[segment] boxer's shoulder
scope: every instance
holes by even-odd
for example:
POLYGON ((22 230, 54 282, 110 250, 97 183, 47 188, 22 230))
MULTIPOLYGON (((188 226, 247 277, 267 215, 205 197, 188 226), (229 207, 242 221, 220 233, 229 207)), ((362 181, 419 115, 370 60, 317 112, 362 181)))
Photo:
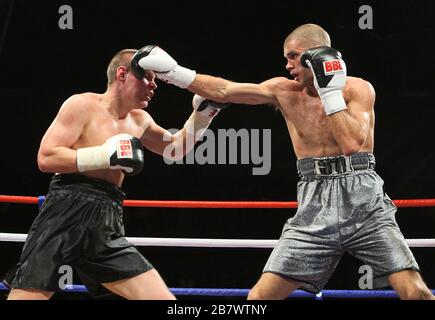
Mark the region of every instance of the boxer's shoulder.
POLYGON ((285 77, 275 77, 261 83, 262 87, 267 89, 270 94, 275 97, 277 106, 281 104, 283 99, 287 100, 293 96, 297 92, 301 91, 301 88, 296 81, 290 79, 285 77))
POLYGON ((362 78, 356 77, 347 77, 345 88, 344 87, 343 93, 346 98, 346 100, 350 99, 352 97, 362 96, 366 96, 368 98, 373 96, 374 98, 375 93, 374 89, 371 83, 368 81, 362 78))
POLYGON ((61 106, 59 112, 58 117, 68 119, 71 117, 77 117, 82 118, 98 105, 96 97, 90 94, 86 93, 82 93, 78 94, 75 94, 66 99, 61 106))
POLYGON ((142 126, 150 121, 153 121, 151 115, 147 112, 145 110, 139 109, 134 109, 129 112, 129 114, 130 116, 136 124, 142 126))
POLYGON ((358 77, 352 77, 348 76, 346 80, 346 84, 345 89, 350 89, 355 90, 372 87, 371 83, 368 81, 362 78, 358 77))
POLYGON ((295 81, 288 79, 290 78, 282 77, 275 77, 263 82, 262 85, 265 85, 272 89, 279 90, 290 90, 294 88, 295 86, 295 81))
MULTIPOLYGON (((63 107, 78 109, 82 109, 87 108, 88 110, 90 109, 99 107, 101 104, 101 100, 102 96, 103 95, 94 93, 88 92, 84 92, 86 93, 81 93, 75 94, 71 96, 63 103, 63 107)), ((83 111, 85 110, 80 110, 83 111)))

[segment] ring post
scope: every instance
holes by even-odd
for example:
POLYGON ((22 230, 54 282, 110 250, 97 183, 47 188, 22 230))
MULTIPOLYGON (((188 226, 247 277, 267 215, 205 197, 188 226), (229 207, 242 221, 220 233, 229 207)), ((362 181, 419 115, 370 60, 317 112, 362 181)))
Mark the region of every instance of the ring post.
POLYGON ((38 196, 38 208, 40 209, 42 206, 45 200, 45 196, 38 196))

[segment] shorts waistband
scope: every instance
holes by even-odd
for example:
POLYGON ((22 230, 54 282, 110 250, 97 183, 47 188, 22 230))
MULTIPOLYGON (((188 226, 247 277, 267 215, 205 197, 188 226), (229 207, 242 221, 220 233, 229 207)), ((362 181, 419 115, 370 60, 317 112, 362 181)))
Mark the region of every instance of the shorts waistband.
POLYGON ((50 185, 50 191, 63 190, 73 190, 82 191, 99 196, 107 197, 114 201, 122 203, 126 195, 120 188, 113 184, 109 182, 100 179, 92 178, 83 175, 77 174, 57 174, 52 177, 50 185))
POLYGON ((375 157, 372 153, 361 152, 348 156, 343 155, 331 157, 311 157, 302 159, 297 161, 297 167, 298 173, 301 178, 322 177, 350 173, 361 170, 374 169, 376 164, 375 157))

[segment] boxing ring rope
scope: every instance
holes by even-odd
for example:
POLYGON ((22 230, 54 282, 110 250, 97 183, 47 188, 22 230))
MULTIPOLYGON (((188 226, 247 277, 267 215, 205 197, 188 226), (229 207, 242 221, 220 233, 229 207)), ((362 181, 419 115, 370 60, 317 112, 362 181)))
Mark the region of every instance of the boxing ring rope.
MULTIPOLYGON (((129 242, 137 246, 147 246, 170 247, 197 247, 220 248, 274 248, 278 241, 279 240, 261 240, 239 239, 211 239, 189 238, 158 238, 136 237, 125 237, 129 242)), ((0 233, 0 241, 5 242, 24 242, 28 234, 4 233, 0 233)), ((406 239, 407 244, 411 247, 435 247, 435 239, 406 239)))
MULTIPOLYGON (((394 290, 324 290, 317 294, 307 292, 300 290, 296 290, 287 297, 292 298, 312 298, 316 300, 322 300, 325 298, 351 298, 356 299, 379 298, 390 298, 395 299, 400 298, 394 290)), ((215 288, 169 288, 172 293, 177 296, 197 296, 220 297, 245 297, 249 294, 249 289, 215 288)), ((84 293, 88 291, 84 285, 66 285, 64 292, 84 293)), ((7 286, 0 282, 0 290, 10 290, 7 286)), ((435 290, 431 291, 435 294, 435 290)))
MULTIPOLYGON (((160 200, 124 200, 124 206, 129 207, 149 207, 172 208, 242 208, 254 208, 258 209, 265 208, 273 209, 286 208, 297 208, 297 202, 293 201, 182 201, 160 200)), ((34 204, 39 204, 45 200, 44 196, 35 197, 25 196, 20 196, 0 195, 0 203, 11 203, 34 204)), ((393 200, 393 203, 398 207, 435 207, 435 199, 405 199, 401 200, 393 200)))
MULTIPOLYGON (((224 239, 160 238, 127 237, 128 241, 137 246, 183 247, 235 248, 273 248, 279 240, 224 239)), ((129 207, 191 208, 293 208, 297 208, 297 202, 291 201, 183 201, 151 200, 124 200, 124 206, 129 207)), ((292 298, 312 298, 319 300, 326 298, 399 298, 394 290, 324 290, 317 294, 297 290, 288 296, 292 298)), ((250 289, 200 288, 170 288, 171 292, 176 295, 227 297, 246 297, 250 289)), ((0 195, 0 203, 37 204, 41 206, 45 200, 44 196, 35 197, 0 195)), ((411 199, 407 200, 392 200, 397 207, 435 207, 435 199, 411 199)), ((435 247, 435 239, 405 239, 410 247, 435 247)), ((0 233, 0 241, 7 242, 24 242, 28 234, 0 233)), ((87 292, 86 286, 80 285, 70 285, 65 288, 64 292, 87 292)), ((0 282, 0 290, 9 290, 8 286, 0 282)))

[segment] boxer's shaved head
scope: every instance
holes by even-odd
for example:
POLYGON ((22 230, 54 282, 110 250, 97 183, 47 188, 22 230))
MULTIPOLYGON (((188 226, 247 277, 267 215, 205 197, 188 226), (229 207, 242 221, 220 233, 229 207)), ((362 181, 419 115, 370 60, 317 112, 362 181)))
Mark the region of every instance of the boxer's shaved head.
POLYGON ((296 41, 302 46, 306 48, 311 48, 319 46, 331 46, 331 41, 328 33, 321 27, 315 24, 305 24, 300 26, 295 29, 289 34, 285 40, 284 47, 288 42, 292 41, 296 41))
POLYGON ((129 71, 130 67, 130 62, 132 55, 133 55, 138 51, 135 49, 124 49, 115 54, 115 55, 110 62, 108 67, 107 69, 107 73, 108 85, 112 84, 115 81, 116 77, 116 72, 119 66, 125 66, 129 71))

